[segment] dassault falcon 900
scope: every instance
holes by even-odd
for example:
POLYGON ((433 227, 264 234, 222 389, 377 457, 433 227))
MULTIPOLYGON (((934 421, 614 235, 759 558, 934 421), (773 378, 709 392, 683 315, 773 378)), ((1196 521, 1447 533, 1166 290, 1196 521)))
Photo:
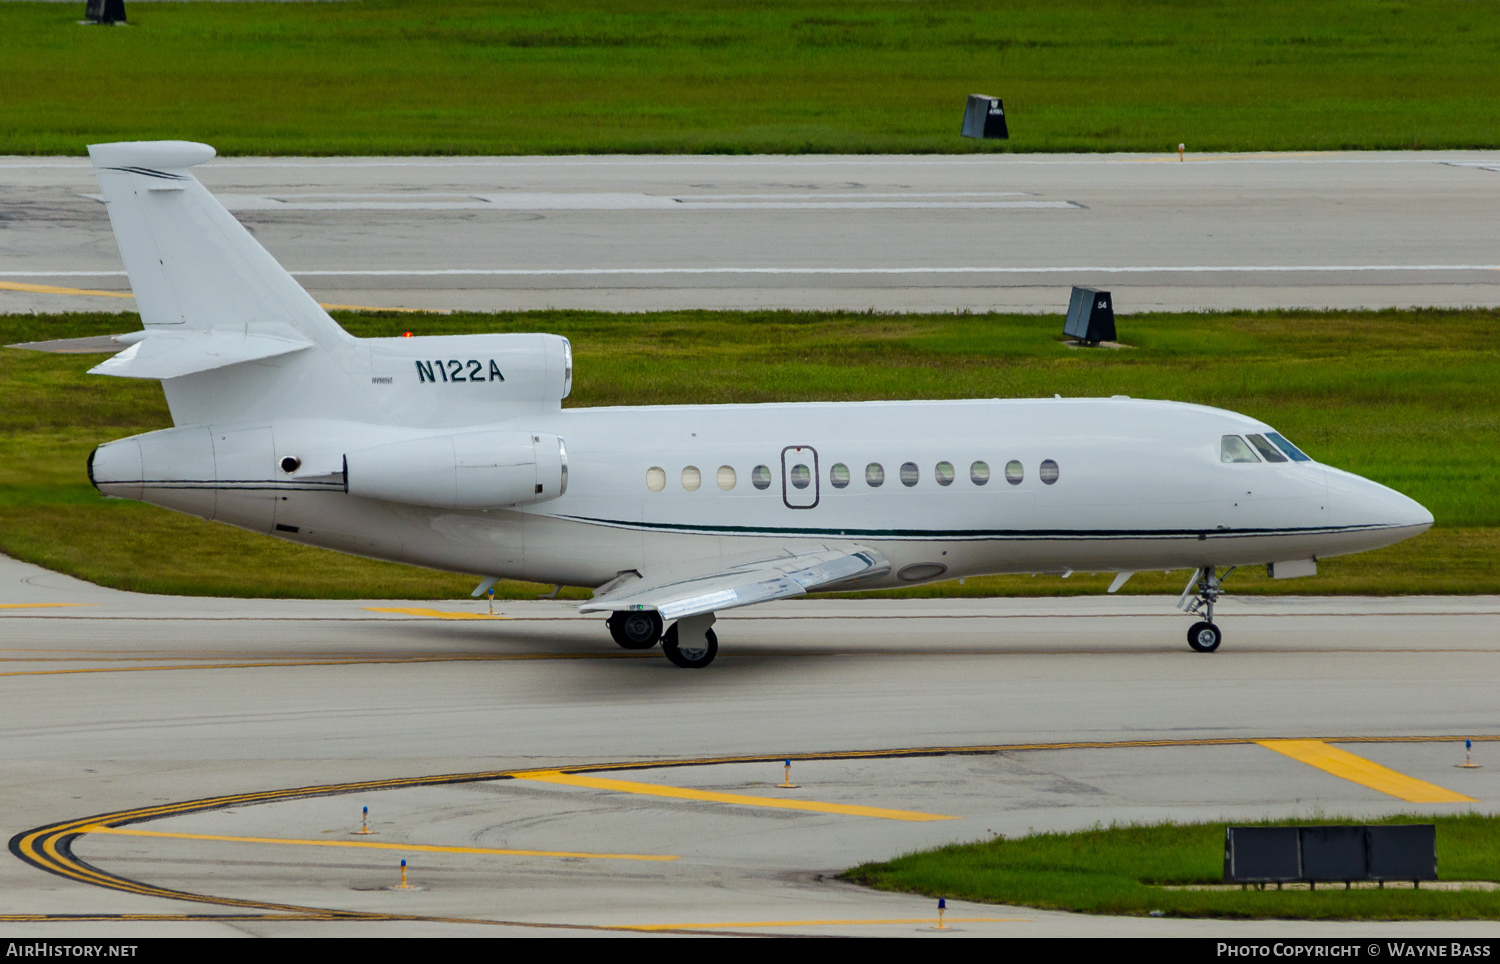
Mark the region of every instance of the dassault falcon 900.
POLYGON ((1421 505, 1389 488, 1317 462, 1256 418, 1192 404, 1113 398, 562 408, 573 378, 569 341, 543 333, 359 339, 345 332, 188 171, 215 155, 207 145, 171 141, 100 144, 89 149, 145 330, 94 341, 115 355, 91 370, 97 374, 161 380, 175 427, 103 444, 89 458, 90 479, 104 495, 140 500, 299 543, 486 577, 476 597, 502 577, 595 588, 582 612, 606 611, 613 640, 631 650, 658 645, 678 667, 706 667, 716 656, 715 612, 814 591, 881 589, 982 574, 1115 571, 1114 592, 1137 570, 1192 570, 1179 606, 1199 618, 1187 634, 1191 649, 1211 653, 1222 639, 1212 613, 1227 566, 1266 565, 1275 578, 1313 575, 1318 558, 1383 547, 1426 530, 1434 519, 1421 505))

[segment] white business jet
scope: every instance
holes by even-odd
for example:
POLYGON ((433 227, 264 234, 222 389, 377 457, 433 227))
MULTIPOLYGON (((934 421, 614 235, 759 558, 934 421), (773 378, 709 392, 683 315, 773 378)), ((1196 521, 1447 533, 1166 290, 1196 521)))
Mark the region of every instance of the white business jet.
POLYGON ((1198 405, 1114 398, 563 408, 573 376, 570 344, 553 334, 506 334, 358 339, 343 331, 188 171, 215 156, 211 146, 186 142, 138 142, 89 148, 145 329, 101 340, 115 355, 92 373, 161 380, 175 427, 101 445, 89 458, 90 479, 104 495, 140 500, 295 542, 377 558, 484 575, 477 597, 501 578, 596 587, 583 612, 608 611, 611 636, 627 650, 661 646, 678 667, 706 667, 716 656, 715 612, 814 591, 886 589, 980 574, 1111 571, 1113 593, 1136 571, 1191 569, 1179 606, 1199 618, 1187 634, 1192 650, 1211 653, 1222 640, 1212 612, 1228 567, 1265 565, 1275 578, 1313 575, 1318 558, 1383 547, 1427 530, 1434 519, 1421 505, 1389 488, 1317 462, 1258 419, 1198 405))

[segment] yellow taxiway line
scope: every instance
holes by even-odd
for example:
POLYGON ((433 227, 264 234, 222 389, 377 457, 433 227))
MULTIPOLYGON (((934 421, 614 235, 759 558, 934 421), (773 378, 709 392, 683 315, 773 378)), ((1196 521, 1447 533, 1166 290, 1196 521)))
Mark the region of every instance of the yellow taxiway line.
POLYGON ((412 615, 443 619, 507 619, 511 618, 498 614, 445 611, 418 607, 363 607, 368 611, 412 615))
POLYGON ((1476 799, 1403 774, 1318 740, 1260 740, 1257 744, 1334 775, 1371 788, 1405 801, 1417 803, 1448 803, 1477 802, 1476 799))
MULTIPOLYGON (((0 290, 8 290, 31 293, 122 298, 134 298, 133 291, 122 292, 94 289, 85 289, 62 286, 0 281, 0 290)), ((427 309, 320 303, 320 307, 330 310, 343 310, 412 313, 447 313, 442 309, 427 309)))
POLYGON ((317 840, 211 835, 138 830, 127 827, 118 828, 95 824, 78 828, 78 833, 225 842, 389 850, 405 852, 446 853, 481 855, 526 856, 583 859, 602 859, 665 862, 678 860, 680 855, 657 855, 573 852, 515 849, 501 849, 445 846, 369 841, 317 840))
POLYGON ((69 603, 57 602, 55 603, 22 603, 0 604, 0 609, 46 608, 73 607, 91 606, 97 604, 69 603))
POLYGON ((922 822, 961 819, 957 817, 883 808, 724 793, 647 783, 607 779, 557 771, 535 771, 514 774, 516 779, 636 794, 749 806, 861 816, 903 821, 922 822))
POLYGON ((121 298, 134 298, 133 293, 86 289, 59 286, 0 281, 0 289, 34 293, 66 295, 74 295, 97 296, 121 298))

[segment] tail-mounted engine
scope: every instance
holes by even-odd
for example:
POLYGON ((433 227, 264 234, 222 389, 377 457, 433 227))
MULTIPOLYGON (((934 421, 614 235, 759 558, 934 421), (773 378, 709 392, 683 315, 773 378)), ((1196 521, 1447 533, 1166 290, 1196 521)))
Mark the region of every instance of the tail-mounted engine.
POLYGON ((349 452, 344 457, 345 490, 352 495, 402 503, 453 509, 497 508, 543 502, 561 496, 567 488, 567 458, 564 440, 555 435, 489 431, 479 431, 412 439, 349 452))

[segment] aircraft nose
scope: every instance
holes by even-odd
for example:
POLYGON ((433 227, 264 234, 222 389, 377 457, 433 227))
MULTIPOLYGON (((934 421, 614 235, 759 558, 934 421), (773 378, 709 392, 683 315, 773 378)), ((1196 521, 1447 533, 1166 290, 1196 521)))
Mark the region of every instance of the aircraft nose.
POLYGON ((1334 524, 1344 526, 1395 528, 1407 530, 1406 535, 1414 535, 1429 528, 1434 522, 1434 517, 1428 509, 1413 499, 1386 486, 1350 473, 1328 469, 1329 509, 1334 524))

